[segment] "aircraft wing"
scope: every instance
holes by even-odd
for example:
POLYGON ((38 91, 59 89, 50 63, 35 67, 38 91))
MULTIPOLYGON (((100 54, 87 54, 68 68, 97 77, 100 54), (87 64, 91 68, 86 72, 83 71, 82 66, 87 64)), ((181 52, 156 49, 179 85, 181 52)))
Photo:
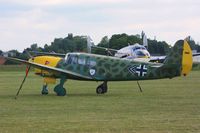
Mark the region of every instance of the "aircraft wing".
POLYGON ((195 53, 194 52, 193 57, 198 56, 200 56, 200 53, 195 53))
POLYGON ((198 56, 198 54, 194 54, 196 55, 193 55, 193 62, 197 64, 200 64, 200 53, 198 56))
MULTIPOLYGON (((166 57, 167 56, 151 56, 150 58, 150 62, 156 62, 163 63, 166 57)), ((193 56, 193 61, 194 63, 198 63, 199 65, 200 61, 200 53, 194 53, 193 56)))
POLYGON ((48 72, 52 72, 54 73, 66 75, 68 78, 75 78, 82 79, 91 80, 92 78, 88 76, 81 75, 81 74, 66 70, 59 68, 52 67, 36 63, 23 60, 15 58, 7 57, 6 58, 6 59, 17 62, 29 65, 34 67, 35 68, 36 68, 48 71, 48 72))
POLYGON ((108 50, 113 52, 117 52, 119 50, 108 48, 96 46, 92 46, 92 48, 95 48, 104 50, 108 50))
POLYGON ((166 57, 167 56, 151 56, 150 58, 150 62, 156 62, 163 63, 166 57))

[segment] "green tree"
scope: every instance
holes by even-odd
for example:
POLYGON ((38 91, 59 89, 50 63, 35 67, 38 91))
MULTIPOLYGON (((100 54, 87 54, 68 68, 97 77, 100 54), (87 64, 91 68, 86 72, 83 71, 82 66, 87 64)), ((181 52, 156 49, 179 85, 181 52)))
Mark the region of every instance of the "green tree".
POLYGON ((101 40, 99 44, 97 45, 99 46, 109 48, 109 40, 108 36, 104 36, 101 40))
POLYGON ((166 41, 162 41, 152 40, 148 39, 148 52, 149 50, 150 54, 155 55, 166 55, 170 50, 170 45, 165 42, 166 41))
POLYGON ((86 38, 83 36, 74 36, 74 38, 72 34, 68 34, 68 37, 62 38, 58 38, 54 39, 54 40, 51 44, 50 46, 46 45, 45 44, 44 51, 47 52, 51 52, 53 51, 59 53, 77 52, 86 52, 87 50, 87 45, 86 38))
POLYGON ((32 44, 30 48, 32 51, 37 51, 38 49, 38 47, 36 43, 34 44, 32 44))
MULTIPOLYGON (((109 40, 108 36, 104 36, 101 40, 99 44, 97 46, 101 47, 110 48, 109 44, 109 40)), ((105 50, 94 48, 93 50, 92 48, 92 53, 98 54, 105 55, 107 54, 105 50)))

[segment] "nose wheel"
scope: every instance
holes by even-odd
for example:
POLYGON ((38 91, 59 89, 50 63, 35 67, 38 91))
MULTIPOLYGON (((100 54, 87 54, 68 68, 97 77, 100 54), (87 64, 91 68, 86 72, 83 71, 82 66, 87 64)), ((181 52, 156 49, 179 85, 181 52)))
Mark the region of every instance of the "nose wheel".
POLYGON ((102 94, 106 93, 108 88, 107 87, 107 81, 104 81, 103 83, 99 85, 96 89, 96 93, 98 94, 102 94))

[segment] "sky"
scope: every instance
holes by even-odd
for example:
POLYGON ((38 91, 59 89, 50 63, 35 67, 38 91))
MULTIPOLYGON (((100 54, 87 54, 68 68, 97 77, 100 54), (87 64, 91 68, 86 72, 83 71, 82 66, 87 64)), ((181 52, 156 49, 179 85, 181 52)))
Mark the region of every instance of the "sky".
POLYGON ((139 34, 143 31, 145 32, 148 38, 154 39, 155 36, 158 41, 165 41, 170 44, 173 45, 177 40, 182 39, 190 35, 196 42, 200 41, 200 0, 124 0, 53 0, 0 0, 0 50, 6 51, 14 49, 21 51, 30 46, 31 44, 36 43, 42 48, 46 44, 50 45, 54 38, 65 38, 69 33, 73 33, 73 35, 89 35, 97 45, 103 37, 106 36, 110 37, 114 34, 118 34, 125 33, 129 35, 134 35, 139 34))

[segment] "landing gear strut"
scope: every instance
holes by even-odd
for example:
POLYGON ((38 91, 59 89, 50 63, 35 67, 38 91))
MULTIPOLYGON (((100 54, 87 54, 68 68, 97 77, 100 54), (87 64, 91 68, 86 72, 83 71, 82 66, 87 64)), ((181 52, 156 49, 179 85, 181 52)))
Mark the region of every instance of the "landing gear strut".
POLYGON ((25 77, 24 78, 19 88, 15 97, 16 100, 23 86, 24 82, 25 82, 28 75, 29 71, 31 67, 32 66, 27 66, 26 71, 25 77))
POLYGON ((141 87, 139 81, 137 81, 138 86, 140 90, 140 92, 144 92, 143 91, 141 87))
POLYGON ((54 92, 56 92, 57 96, 65 96, 66 94, 66 90, 63 86, 66 81, 66 78, 64 77, 60 79, 60 84, 56 85, 54 89, 54 92))
POLYGON ((96 93, 98 94, 102 94, 106 93, 108 88, 107 87, 107 81, 104 81, 103 83, 99 85, 96 89, 96 93))

